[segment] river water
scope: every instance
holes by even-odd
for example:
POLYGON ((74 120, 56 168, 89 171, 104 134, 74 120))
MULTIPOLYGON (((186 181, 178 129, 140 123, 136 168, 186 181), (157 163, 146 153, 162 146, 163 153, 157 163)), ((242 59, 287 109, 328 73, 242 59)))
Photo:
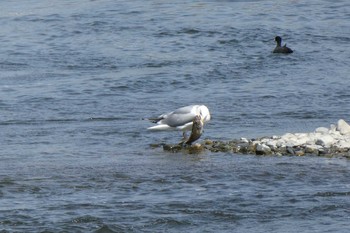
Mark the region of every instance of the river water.
POLYGON ((206 104, 211 111, 212 119, 206 126, 202 139, 223 140, 285 134, 289 132, 310 132, 321 125, 326 127, 342 118, 350 122, 349 66, 350 54, 350 3, 345 0, 224 1, 140 1, 107 0, 95 1, 49 1, 18 0, 0 2, 0 12, 0 225, 0 232, 350 232, 350 161, 346 159, 314 157, 276 157, 204 152, 199 154, 169 153, 149 145, 160 143, 177 143, 182 135, 177 132, 149 132, 145 129, 152 124, 140 119, 160 114, 190 104, 206 104), (272 54, 275 35, 280 35, 295 52, 289 55, 272 54))

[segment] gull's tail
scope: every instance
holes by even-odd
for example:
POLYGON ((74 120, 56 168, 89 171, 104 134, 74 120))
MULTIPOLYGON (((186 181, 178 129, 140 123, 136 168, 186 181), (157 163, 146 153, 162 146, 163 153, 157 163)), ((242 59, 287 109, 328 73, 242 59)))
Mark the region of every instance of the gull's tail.
POLYGON ((142 118, 142 120, 147 120, 153 123, 157 123, 163 119, 165 118, 161 117, 157 117, 155 118, 142 118))

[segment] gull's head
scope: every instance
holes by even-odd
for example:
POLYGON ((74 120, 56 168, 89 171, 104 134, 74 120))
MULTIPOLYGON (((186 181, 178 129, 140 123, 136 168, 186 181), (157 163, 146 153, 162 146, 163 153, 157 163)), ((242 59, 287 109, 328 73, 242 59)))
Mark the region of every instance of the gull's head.
POLYGON ((204 124, 204 120, 201 115, 196 115, 194 121, 199 122, 201 122, 201 124, 204 124))
POLYGON ((211 118, 209 110, 205 105, 201 105, 198 110, 200 117, 201 115, 201 120, 205 123, 209 121, 211 118))

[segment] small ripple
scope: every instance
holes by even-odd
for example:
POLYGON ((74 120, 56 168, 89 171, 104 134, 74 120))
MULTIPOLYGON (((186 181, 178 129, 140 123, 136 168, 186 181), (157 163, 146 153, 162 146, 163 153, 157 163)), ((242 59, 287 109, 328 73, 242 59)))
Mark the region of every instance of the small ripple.
POLYGON ((330 114, 329 112, 325 110, 321 111, 322 110, 316 111, 304 111, 298 110, 300 111, 284 111, 276 114, 280 116, 285 116, 297 119, 322 119, 327 118, 330 114))
POLYGON ((93 232, 98 233, 112 233, 129 232, 131 229, 129 227, 117 225, 112 226, 104 224, 100 227, 100 228, 93 232))
POLYGON ((334 192, 330 191, 328 192, 319 192, 314 195, 314 196, 319 197, 330 197, 345 196, 350 196, 350 191, 342 192, 334 192))
POLYGON ((180 34, 184 33, 185 34, 196 34, 201 32, 200 30, 193 28, 185 28, 181 29, 178 33, 180 34))
POLYGON ((0 187, 8 186, 10 185, 14 185, 16 184, 14 180, 12 178, 8 177, 5 177, 1 179, 0 182, 0 187))
POLYGON ((41 125, 53 123, 57 123, 64 124, 68 123, 85 122, 99 122, 118 121, 126 118, 114 117, 90 117, 92 118, 78 119, 71 118, 57 119, 41 119, 37 120, 33 119, 27 120, 14 120, 0 121, 0 125, 41 125))
MULTIPOLYGON (((4 70, 8 70, 17 69, 15 70, 21 69, 25 67, 28 67, 29 65, 28 63, 14 62, 10 62, 6 61, 4 62, 0 62, 0 68, 4 70)), ((16 52, 10 52, 12 51, 8 52, 14 55, 19 55, 14 53, 16 52)))
POLYGON ((143 65, 144 67, 153 68, 159 68, 171 66, 180 66, 186 62, 183 60, 176 61, 172 61, 168 60, 170 61, 156 61, 145 63, 143 65))
POLYGON ((102 220, 101 219, 94 216, 89 215, 86 215, 82 216, 75 218, 70 221, 73 223, 85 223, 98 222, 102 222, 102 220))
POLYGON ((156 227, 161 227, 161 229, 166 229, 169 227, 174 227, 176 228, 186 226, 193 225, 192 221, 188 219, 179 219, 171 217, 160 217, 162 218, 158 218, 146 224, 147 227, 152 227, 158 228, 156 227))

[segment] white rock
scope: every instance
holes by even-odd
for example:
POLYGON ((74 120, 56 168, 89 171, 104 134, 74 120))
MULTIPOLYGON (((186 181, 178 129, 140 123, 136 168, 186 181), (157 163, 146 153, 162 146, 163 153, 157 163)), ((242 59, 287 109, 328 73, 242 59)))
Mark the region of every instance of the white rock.
POLYGON ((281 147, 285 146, 286 142, 282 139, 280 139, 276 141, 276 145, 277 147, 281 147))
POLYGON ((350 134, 350 125, 342 119, 340 119, 337 124, 337 130, 343 135, 350 134))
MULTIPOLYGON (((346 136, 342 135, 339 131, 334 131, 330 130, 329 135, 330 135, 335 138, 338 139, 344 138, 346 136)), ((348 135, 349 137, 350 135, 350 134, 348 135)))
POLYGON ((340 148, 350 148, 350 141, 340 141, 336 143, 336 146, 340 148))
POLYGON ((265 144, 271 148, 276 148, 277 146, 277 140, 270 140, 265 143, 265 144))
POLYGON ((302 139, 305 138, 309 136, 308 133, 296 133, 294 134, 298 139, 302 139))
POLYGON ((294 134, 290 133, 285 133, 287 134, 284 134, 281 138, 287 141, 293 139, 297 138, 296 137, 294 134))
POLYGON ((244 137, 240 138, 240 142, 243 143, 248 143, 250 141, 246 138, 242 138, 244 137))
POLYGON ((287 147, 292 147, 297 146, 293 143, 295 142, 288 141, 290 142, 286 142, 284 146, 287 147))
POLYGON ((305 144, 309 141, 309 137, 302 137, 300 138, 299 138, 293 143, 297 146, 304 145, 305 144))
POLYGON ((333 132, 337 132, 336 129, 337 129, 336 125, 332 124, 330 126, 330 130, 328 131, 333 132))
POLYGON ((309 139, 309 135, 306 133, 296 133, 294 134, 286 134, 283 138, 284 140, 286 145, 289 146, 293 147, 294 146, 299 146, 305 144, 309 139))
POLYGON ((315 132, 318 133, 325 134, 329 132, 329 129, 325 127, 320 127, 316 128, 315 132))
POLYGON ((256 151, 264 154, 268 154, 271 153, 271 148, 268 146, 264 144, 258 144, 256 148, 256 151))
POLYGON ((298 144, 298 137, 296 135, 289 133, 287 133, 281 137, 281 141, 282 140, 284 141, 286 146, 290 147, 297 146, 298 144))
POLYGON ((335 140, 332 136, 328 135, 323 135, 317 138, 315 143, 316 145, 320 145, 326 147, 330 147, 335 141, 335 140))
POLYGON ((268 138, 264 138, 260 140, 262 141, 261 142, 265 144, 270 141, 272 140, 268 138))
POLYGON ((254 146, 260 143, 260 141, 259 140, 255 140, 253 141, 252 142, 253 147, 254 146))

